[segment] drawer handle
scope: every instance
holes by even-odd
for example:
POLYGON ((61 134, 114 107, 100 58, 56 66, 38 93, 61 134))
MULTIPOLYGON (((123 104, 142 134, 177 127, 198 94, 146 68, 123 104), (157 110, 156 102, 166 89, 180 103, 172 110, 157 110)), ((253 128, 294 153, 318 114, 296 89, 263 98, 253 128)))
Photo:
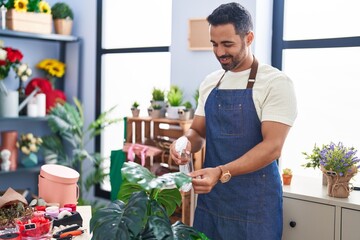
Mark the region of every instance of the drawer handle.
POLYGON ((290 227, 294 228, 296 226, 296 222, 294 221, 290 221, 289 226, 290 224, 290 227))

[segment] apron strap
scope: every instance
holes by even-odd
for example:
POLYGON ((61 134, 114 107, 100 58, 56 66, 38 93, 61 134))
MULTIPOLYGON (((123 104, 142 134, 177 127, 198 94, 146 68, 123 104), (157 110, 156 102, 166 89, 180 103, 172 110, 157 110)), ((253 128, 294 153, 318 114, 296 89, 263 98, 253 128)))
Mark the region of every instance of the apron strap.
POLYGON ((219 80, 215 88, 218 88, 220 85, 221 81, 226 73, 228 72, 226 71, 225 71, 219 80))
POLYGON ((258 62, 254 55, 253 58, 253 62, 251 66, 251 69, 248 82, 246 88, 249 89, 249 88, 253 88, 254 82, 255 84, 256 74, 257 76, 258 62))

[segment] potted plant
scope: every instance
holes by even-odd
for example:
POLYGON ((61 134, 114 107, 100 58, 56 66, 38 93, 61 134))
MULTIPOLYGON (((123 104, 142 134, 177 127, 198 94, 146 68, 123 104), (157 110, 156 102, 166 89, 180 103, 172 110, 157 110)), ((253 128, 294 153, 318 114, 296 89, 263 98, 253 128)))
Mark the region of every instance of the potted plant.
POLYGON ((162 113, 162 108, 164 108, 160 105, 156 104, 153 105, 148 108, 148 110, 149 116, 155 119, 156 118, 161 118, 166 116, 162 113))
POLYGON ((108 207, 98 210, 93 216, 90 221, 90 230, 93 236, 92 240, 100 240, 105 239, 109 240, 126 239, 208 239, 204 234, 191 227, 186 225, 179 221, 172 224, 169 217, 173 214, 177 206, 181 205, 181 195, 179 190, 183 185, 191 182, 191 178, 181 172, 169 173, 157 177, 144 167, 134 162, 125 162, 121 171, 123 181, 118 195, 118 199, 111 203, 108 207))
POLYGON ((34 0, 23 0, 19 1, 9 0, 8 1, 2 0, 0 2, 0 6, 4 4, 7 9, 6 14, 6 28, 11 30, 18 31, 38 33, 45 34, 50 34, 52 30, 51 11, 50 5, 46 1, 34 0))
POLYGON ((84 194, 89 192, 91 187, 102 182, 107 174, 106 174, 102 164, 104 159, 98 152, 88 152, 87 145, 93 139, 101 134, 102 130, 113 124, 117 123, 123 119, 121 118, 110 118, 109 116, 115 108, 114 107, 102 113, 93 121, 87 126, 85 126, 85 122, 83 108, 80 102, 77 98, 74 98, 74 102, 76 106, 74 106, 69 103, 59 104, 52 108, 48 116, 48 124, 53 134, 59 135, 63 143, 62 147, 67 150, 68 157, 66 158, 68 162, 62 164, 70 167, 76 170, 80 173, 80 177, 78 181, 79 191, 79 205, 89 205, 89 202, 85 202, 84 194), (83 167, 85 161, 92 165, 91 170, 85 176, 83 167))
POLYGON ((152 91, 152 100, 149 102, 151 102, 151 106, 154 110, 154 105, 162 106, 161 107, 161 112, 160 116, 163 117, 165 117, 166 111, 165 93, 165 91, 159 88, 154 87, 152 91))
POLYGON ((186 101, 187 102, 184 102, 183 106, 186 108, 182 109, 179 109, 178 111, 179 119, 182 120, 188 120, 193 118, 194 110, 192 107, 192 105, 190 101, 186 101))
POLYGON ((290 168, 286 168, 284 169, 283 170, 282 176, 283 182, 284 185, 289 185, 291 184, 292 176, 292 170, 290 168))
POLYGON ((322 145, 321 149, 315 145, 311 153, 302 152, 309 161, 309 163, 302 165, 306 167, 320 168, 323 173, 323 179, 326 179, 327 187, 329 196, 340 197, 348 197, 350 191, 349 184, 350 179, 356 174, 359 167, 360 159, 356 155, 357 151, 352 147, 346 147, 340 142, 336 144, 332 142, 330 144, 322 145))
POLYGON ((171 119, 179 119, 179 115, 178 113, 179 109, 186 109, 184 108, 186 107, 182 106, 183 100, 183 92, 178 86, 174 85, 173 84, 170 88, 169 92, 167 94, 167 100, 168 104, 167 111, 167 117, 171 119))
POLYGON ((69 5, 64 2, 56 2, 51 8, 52 15, 54 22, 55 33, 65 35, 70 35, 72 30, 73 20, 74 17, 73 12, 69 5))
POLYGON ((136 101, 134 102, 133 103, 131 109, 133 117, 139 117, 140 109, 138 107, 140 106, 138 102, 136 101))

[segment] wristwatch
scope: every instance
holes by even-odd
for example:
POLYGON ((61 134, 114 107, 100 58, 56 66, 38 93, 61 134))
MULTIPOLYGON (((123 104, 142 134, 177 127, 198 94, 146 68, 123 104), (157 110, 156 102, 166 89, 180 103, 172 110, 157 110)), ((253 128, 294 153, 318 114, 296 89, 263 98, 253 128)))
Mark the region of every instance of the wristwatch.
POLYGON ((230 174, 229 170, 225 171, 224 170, 223 166, 219 165, 221 166, 217 166, 219 167, 221 171, 221 175, 219 179, 222 182, 220 183, 225 183, 229 181, 231 178, 231 172, 230 174))

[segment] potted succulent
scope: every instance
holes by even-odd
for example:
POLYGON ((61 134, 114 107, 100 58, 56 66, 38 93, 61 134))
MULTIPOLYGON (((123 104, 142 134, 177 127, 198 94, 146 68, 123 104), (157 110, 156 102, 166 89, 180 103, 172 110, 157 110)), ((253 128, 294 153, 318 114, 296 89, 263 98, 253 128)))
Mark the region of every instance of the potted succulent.
POLYGON ((191 227, 186 225, 179 221, 172 224, 169 217, 173 214, 177 206, 181 205, 181 194, 179 190, 183 185, 191 182, 191 178, 185 174, 180 172, 168 173, 161 176, 157 177, 146 168, 134 162, 125 162, 121 171, 123 181, 118 195, 118 199, 111 203, 108 207, 97 210, 90 221, 90 230, 93 236, 92 240, 138 239, 196 239, 203 240, 208 239, 204 234, 191 227))
POLYGON ((138 102, 136 101, 134 102, 133 103, 131 109, 133 117, 139 117, 140 109, 138 107, 140 106, 138 102))
POLYGON ((165 117, 165 115, 162 111, 163 107, 161 105, 155 104, 151 106, 148 109, 149 116, 155 119, 156 118, 160 118, 165 117))
POLYGON ((290 168, 286 168, 284 169, 283 170, 282 176, 283 182, 284 185, 289 185, 291 184, 292 176, 292 170, 290 168))
POLYGON ((169 92, 167 94, 167 100, 168 104, 167 109, 167 117, 171 119, 179 119, 179 116, 178 111, 181 109, 185 109, 185 106, 181 105, 183 104, 183 92, 178 86, 174 85, 173 84, 170 88, 169 92))
POLYGON ((152 96, 151 105, 152 109, 156 109, 154 107, 154 105, 161 106, 160 110, 161 114, 160 115, 161 117, 165 117, 166 111, 165 93, 165 91, 159 88, 154 87, 152 91, 152 96))
POLYGON ((69 5, 64 2, 56 2, 51 8, 52 15, 54 22, 55 33, 65 35, 70 35, 72 30, 73 20, 74 17, 73 12, 69 5))
POLYGON ((194 112, 194 108, 193 110, 192 105, 190 101, 186 101, 186 103, 185 101, 183 105, 185 108, 183 109, 179 109, 178 111, 180 121, 181 120, 188 120, 193 118, 194 112))

